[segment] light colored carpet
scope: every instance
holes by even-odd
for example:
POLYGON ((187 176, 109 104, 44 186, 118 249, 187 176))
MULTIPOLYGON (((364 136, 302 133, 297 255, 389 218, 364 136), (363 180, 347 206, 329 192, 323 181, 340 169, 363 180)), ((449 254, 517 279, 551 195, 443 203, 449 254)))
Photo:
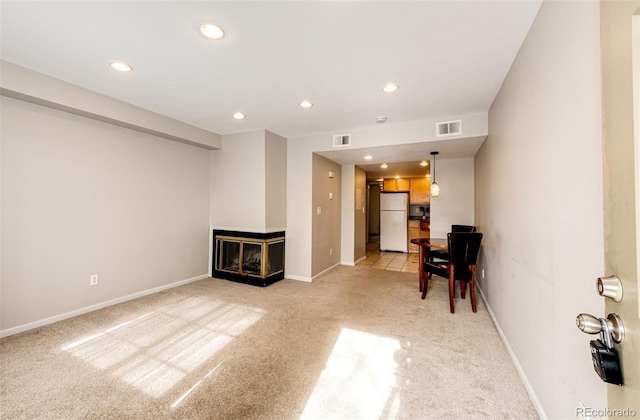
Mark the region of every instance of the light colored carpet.
POLYGON ((364 267, 338 267, 312 283, 284 280, 264 288, 213 279, 206 279, 0 340, 1 418, 74 419, 78 418, 195 419, 530 419, 539 418, 493 325, 480 298, 477 313, 472 313, 469 300, 456 299, 456 314, 449 314, 446 280, 433 277, 426 300, 420 300, 416 274, 378 270, 364 267))

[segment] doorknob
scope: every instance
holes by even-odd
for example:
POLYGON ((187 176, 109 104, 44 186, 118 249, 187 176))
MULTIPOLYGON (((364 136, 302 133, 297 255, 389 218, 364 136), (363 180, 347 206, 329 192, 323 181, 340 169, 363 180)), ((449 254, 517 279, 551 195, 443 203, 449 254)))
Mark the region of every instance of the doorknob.
MULTIPOLYGON (((601 339, 594 340, 590 341, 590 348, 594 369, 603 381, 618 385, 623 385, 623 381, 619 357, 617 351, 614 347, 613 342, 622 343, 625 337, 625 329, 619 314, 611 313, 605 318, 597 318, 591 314, 581 313, 576 318, 576 325, 582 331, 589 334, 601 334, 601 339)), ((622 299, 622 285, 619 279, 615 276, 603 277, 597 279, 597 286, 598 294, 602 296, 611 298, 618 302, 622 299)))
POLYGON ((618 314, 612 313, 607 316, 607 319, 601 318, 597 318, 593 315, 582 313, 577 316, 576 321, 577 327, 582 331, 589 334, 596 334, 604 331, 605 339, 607 339, 607 330, 609 330, 611 338, 617 343, 623 343, 625 336, 625 329, 622 320, 618 314))
POLYGON ((623 385, 623 381, 621 367, 619 357, 617 351, 613 346, 613 341, 620 343, 624 340, 624 327, 620 318, 617 314, 610 314, 606 318, 597 318, 592 315, 582 313, 577 316, 576 321, 577 326, 581 331, 591 334, 601 333, 602 340, 600 339, 590 341, 590 348, 592 359, 594 369, 603 381, 618 385, 623 385))

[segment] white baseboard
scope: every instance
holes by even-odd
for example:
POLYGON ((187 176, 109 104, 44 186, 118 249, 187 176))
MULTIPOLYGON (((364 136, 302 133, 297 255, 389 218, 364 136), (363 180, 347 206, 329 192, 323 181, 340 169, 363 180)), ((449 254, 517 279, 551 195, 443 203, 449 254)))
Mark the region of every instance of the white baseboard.
POLYGON ((548 418, 545 413, 543 408, 524 371, 521 366, 517 357, 509 343, 507 338, 501 328, 493 312, 483 291, 480 287, 475 287, 479 292, 500 337, 505 346, 520 377, 532 401, 537 412, 542 420, 547 420, 548 418))
POLYGON ((62 314, 36 321, 26 324, 0 331, 0 338, 6 337, 12 335, 57 322, 100 309, 110 306, 128 301, 145 296, 200 280, 208 278, 209 274, 204 274, 195 277, 135 293, 96 304, 62 314))
POLYGON ((337 267, 343 265, 340 263, 336 263, 336 264, 324 270, 316 275, 312 277, 312 281, 327 273, 337 267))
POLYGON ((366 259, 366 256, 361 257, 361 258, 354 262, 350 261, 342 261, 338 264, 340 265, 349 266, 353 266, 351 267, 358 265, 358 264, 366 259))
POLYGON ((310 282, 313 280, 309 277, 303 276, 290 275, 286 275, 285 279, 289 279, 299 281, 310 282))
POLYGON ((311 282, 330 271, 336 267, 347 264, 337 263, 336 264, 324 270, 320 273, 312 277, 301 276, 291 275, 286 275, 286 278, 289 279, 307 282, 311 282))

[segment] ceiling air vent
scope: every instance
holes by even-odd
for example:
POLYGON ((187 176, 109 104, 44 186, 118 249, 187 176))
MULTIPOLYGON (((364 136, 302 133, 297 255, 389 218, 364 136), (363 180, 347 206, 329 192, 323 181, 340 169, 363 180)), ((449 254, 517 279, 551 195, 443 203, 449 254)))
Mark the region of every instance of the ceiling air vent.
POLYGON ((436 123, 436 137, 446 136, 453 135, 462 134, 462 120, 457 120, 453 121, 442 122, 436 123))
POLYGON ((344 147, 351 146, 351 134, 341 134, 339 135, 334 135, 333 138, 333 147, 344 147))

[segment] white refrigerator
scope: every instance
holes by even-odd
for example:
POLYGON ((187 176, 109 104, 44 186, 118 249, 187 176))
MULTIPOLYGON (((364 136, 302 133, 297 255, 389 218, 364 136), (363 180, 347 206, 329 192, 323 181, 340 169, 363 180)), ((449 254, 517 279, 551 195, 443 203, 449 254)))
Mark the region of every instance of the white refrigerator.
POLYGON ((393 251, 408 252, 408 197, 408 193, 380 193, 380 247, 381 251, 393 251))

